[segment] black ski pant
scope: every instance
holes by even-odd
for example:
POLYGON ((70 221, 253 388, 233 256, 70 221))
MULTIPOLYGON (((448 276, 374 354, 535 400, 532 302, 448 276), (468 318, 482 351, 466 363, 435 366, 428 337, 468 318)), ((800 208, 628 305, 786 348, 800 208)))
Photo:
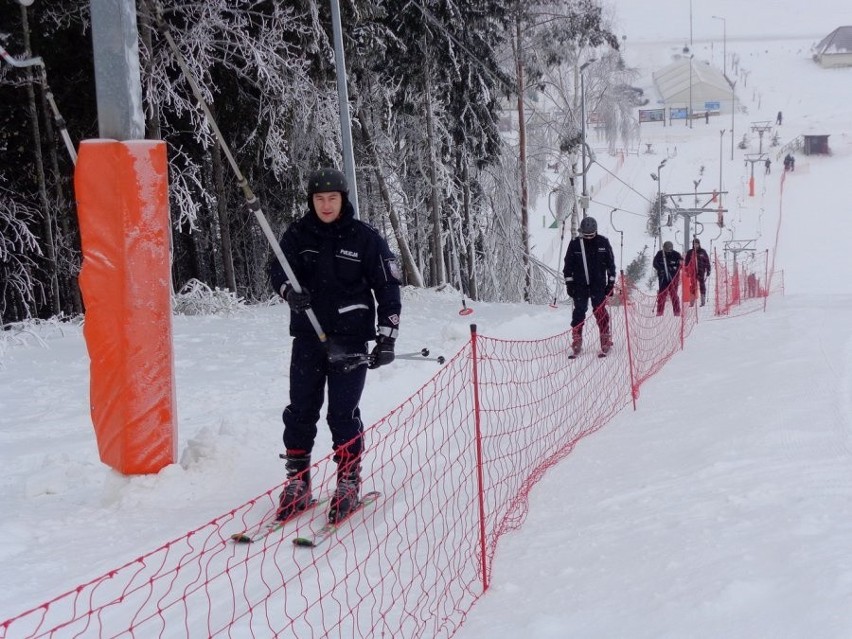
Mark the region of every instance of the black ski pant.
POLYGON ((661 279, 659 281, 659 291, 657 295, 656 311, 658 316, 663 315, 665 305, 666 297, 670 297, 672 304, 674 315, 680 315, 680 301, 678 288, 679 284, 679 277, 677 274, 673 280, 666 282, 661 279))
MULTIPOLYGON (((300 336, 293 339, 292 353, 290 367, 290 403, 283 412, 284 431, 283 439, 286 449, 311 453, 317 433, 317 425, 324 399, 326 384, 328 389, 327 422, 331 432, 334 451, 341 457, 360 458, 363 448, 363 424, 360 417, 359 403, 365 385, 367 365, 358 366, 347 372, 342 371, 340 365, 329 364, 327 350, 315 336, 300 336)), ((335 343, 336 350, 354 354, 367 354, 366 342, 353 342, 344 344, 335 343)))
POLYGON ((605 302, 606 295, 603 290, 592 291, 587 287, 578 285, 573 298, 574 307, 571 324, 574 340, 580 339, 582 334, 582 324, 585 320, 590 298, 592 303, 593 313, 597 323, 602 342, 610 339, 610 317, 605 302))

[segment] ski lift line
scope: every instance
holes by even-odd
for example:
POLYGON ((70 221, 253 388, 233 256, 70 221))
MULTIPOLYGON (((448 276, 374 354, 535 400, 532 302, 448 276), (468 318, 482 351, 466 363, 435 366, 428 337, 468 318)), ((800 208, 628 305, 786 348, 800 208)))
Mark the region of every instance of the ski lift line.
MULTIPOLYGON (((151 0, 154 7, 153 13, 157 26, 173 53, 184 77, 190 86, 194 95, 208 122, 220 147, 225 155, 243 193, 248 207, 254 215, 279 263, 285 271, 290 284, 296 292, 302 292, 302 288, 279 244, 263 212, 262 207, 239 168, 219 128, 208 107, 194 78, 176 44, 170 29, 163 16, 163 8, 159 0, 151 0)), ((305 312, 321 343, 327 346, 327 338, 312 308, 308 308, 305 312)), ((143 4, 147 4, 150 12, 149 0, 143 0, 143 4)))
POLYGON ((603 170, 632 191, 644 199, 650 204, 655 204, 649 198, 626 182, 620 178, 614 173, 604 166, 599 162, 597 160, 593 160, 593 163, 597 164, 603 170))
POLYGON ((646 217, 647 214, 636 212, 611 205, 611 204, 603 202, 600 200, 594 198, 590 198, 590 202, 600 205, 604 207, 619 211, 632 215, 640 217, 646 217))

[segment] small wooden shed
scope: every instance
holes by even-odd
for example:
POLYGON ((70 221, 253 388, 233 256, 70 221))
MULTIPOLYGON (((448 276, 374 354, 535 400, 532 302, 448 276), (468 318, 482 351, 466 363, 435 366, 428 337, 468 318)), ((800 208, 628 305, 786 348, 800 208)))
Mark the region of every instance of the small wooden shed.
POLYGON ((829 135, 823 135, 805 134, 803 137, 803 153, 806 155, 830 155, 830 151, 828 141, 829 135))

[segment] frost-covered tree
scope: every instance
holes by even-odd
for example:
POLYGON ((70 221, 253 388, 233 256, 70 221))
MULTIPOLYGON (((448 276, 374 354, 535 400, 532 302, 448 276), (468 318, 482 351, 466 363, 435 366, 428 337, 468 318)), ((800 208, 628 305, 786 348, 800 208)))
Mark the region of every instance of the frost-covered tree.
POLYGON ((424 271, 426 284, 458 283, 472 295, 476 296, 473 251, 477 212, 481 209, 476 193, 477 169, 495 161, 502 145, 498 132, 500 82, 504 82, 493 52, 503 36, 502 18, 505 2, 490 0, 477 3, 437 1, 411 2, 400 1, 360 3, 353 31, 351 76, 360 112, 364 114, 359 124, 367 128, 372 154, 365 160, 377 177, 381 174, 391 201, 384 204, 399 211, 399 228, 405 229, 417 271, 424 271))
POLYGON ((29 228, 38 214, 37 210, 22 203, 16 195, 4 186, 5 179, 0 172, 0 328, 8 321, 15 321, 34 316, 36 312, 36 298, 41 290, 35 275, 37 270, 34 257, 39 254, 37 239, 29 228))

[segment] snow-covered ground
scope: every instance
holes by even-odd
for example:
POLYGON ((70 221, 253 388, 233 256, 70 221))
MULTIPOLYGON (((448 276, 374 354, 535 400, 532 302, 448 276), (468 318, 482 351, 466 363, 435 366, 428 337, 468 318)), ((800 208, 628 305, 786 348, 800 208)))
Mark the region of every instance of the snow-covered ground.
MULTIPOLYGON (((787 176, 781 208, 779 162, 769 177, 757 172, 757 195, 749 198, 741 149, 730 161, 730 138, 723 137, 723 183, 731 194, 723 233, 707 220, 703 246, 720 248, 729 239, 755 239, 758 250, 775 248, 778 217, 782 214, 776 266, 783 269, 787 296, 771 298, 766 313, 716 321, 706 312, 683 351, 643 387, 637 411, 623 411, 610 425, 584 441, 535 488, 526 525, 500 542, 490 589, 468 617, 458 636, 473 639, 488 637, 797 637, 844 638, 852 636, 852 472, 852 261, 845 246, 852 235, 852 69, 823 70, 808 59, 808 47, 839 24, 852 24, 852 9, 846 1, 815 0, 805 8, 791 0, 755 1, 716 0, 712 5, 693 3, 695 53, 721 63, 721 16, 727 19, 728 50, 750 74, 741 98, 750 112, 736 116, 737 140, 755 120, 771 120, 782 109, 781 144, 806 131, 831 134, 832 157, 797 157, 796 174, 787 176)), ((280 412, 286 402, 288 345, 285 307, 250 308, 229 316, 174 318, 180 462, 153 477, 124 478, 99 463, 88 412, 88 360, 79 327, 49 327, 0 354, 0 538, 0 621, 37 605, 190 530, 281 482, 280 412)), ((643 143, 651 142, 655 153, 629 156, 617 176, 599 192, 591 209, 620 255, 620 236, 609 223, 624 232, 623 266, 645 245, 644 214, 658 187, 649 176, 665 156, 662 191, 689 192, 703 165, 702 185, 719 183, 719 131, 731 123, 723 121, 642 129, 643 143)), ((515 304, 474 304, 474 316, 458 317, 461 299, 450 292, 407 291, 399 350, 453 354, 468 338, 470 320, 486 335, 522 339, 553 335, 567 328, 570 310, 515 304)), ((640 68, 649 87, 651 70, 668 62, 689 38, 689 3, 678 0, 638 3, 622 0, 616 4, 629 63, 640 68)), ((433 363, 399 362, 370 373, 362 407, 366 422, 377 420, 431 376, 433 363)), ((533 244, 543 249, 559 241, 557 229, 534 228, 533 244)), ((330 448, 327 430, 321 426, 317 451, 330 448)), ((678 225, 666 230, 667 239, 678 240, 678 225)), ((546 202, 539 202, 537 220, 548 214, 546 202)), ((606 175, 594 168, 592 184, 606 175)))

